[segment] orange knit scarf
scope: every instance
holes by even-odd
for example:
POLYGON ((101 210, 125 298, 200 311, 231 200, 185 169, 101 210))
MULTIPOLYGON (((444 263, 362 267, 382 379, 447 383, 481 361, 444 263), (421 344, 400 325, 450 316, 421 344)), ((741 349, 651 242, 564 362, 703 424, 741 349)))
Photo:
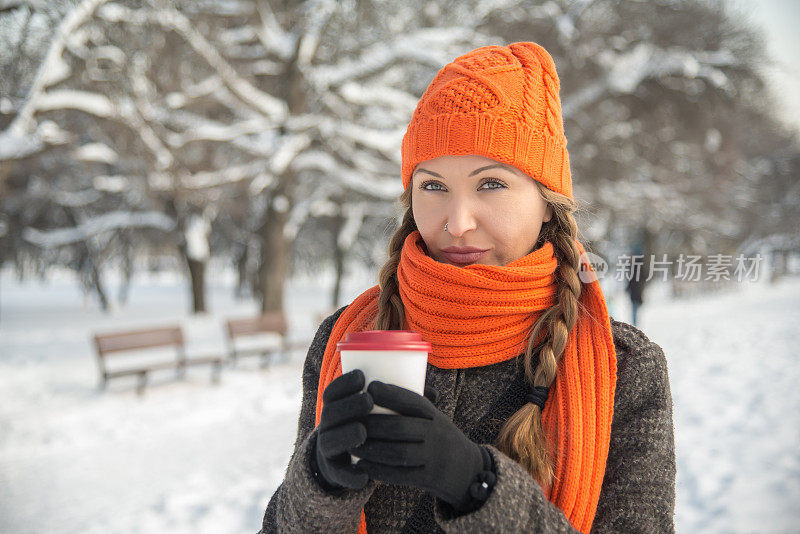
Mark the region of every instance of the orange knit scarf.
MULTIPOLYGON (((415 230, 404 242, 397 271, 400 291, 406 314, 404 328, 416 331, 433 346, 428 362, 440 368, 461 368, 483 366, 515 358, 525 351, 529 331, 541 312, 555 303, 557 260, 550 242, 505 266, 470 265, 461 267, 440 263, 426 255, 421 235, 415 230)), ((578 318, 568 337, 568 342, 542 415, 549 448, 556 453, 555 480, 552 486, 544 489, 546 497, 563 511, 573 527, 585 533, 589 533, 595 514, 608 455, 616 379, 616 358, 606 304, 599 283, 595 280, 582 286, 578 318)), ((330 335, 322 361, 316 408, 316 425, 320 421, 323 391, 331 381, 342 374, 340 356, 335 346, 346 334, 373 328, 378 306, 379 286, 374 286, 356 298, 339 317, 330 335)), ((583 253, 583 246, 577 241, 585 271, 593 272, 583 253)), ((359 533, 366 533, 365 515, 362 509, 359 533)))

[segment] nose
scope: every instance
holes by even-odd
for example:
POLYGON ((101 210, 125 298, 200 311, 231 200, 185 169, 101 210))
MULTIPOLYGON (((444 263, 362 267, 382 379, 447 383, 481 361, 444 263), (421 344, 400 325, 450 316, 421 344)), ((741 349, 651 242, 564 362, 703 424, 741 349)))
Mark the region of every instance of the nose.
POLYGON ((445 221, 448 227, 448 233, 455 237, 459 238, 468 232, 477 228, 477 220, 475 210, 465 198, 461 200, 454 200, 448 210, 448 219, 445 221))

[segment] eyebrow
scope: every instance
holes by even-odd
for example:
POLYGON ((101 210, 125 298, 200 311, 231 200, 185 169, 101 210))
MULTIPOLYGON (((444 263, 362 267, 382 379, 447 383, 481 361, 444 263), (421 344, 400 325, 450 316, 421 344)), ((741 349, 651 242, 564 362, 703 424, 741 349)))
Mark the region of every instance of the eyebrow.
MULTIPOLYGON (((500 163, 494 163, 474 170, 467 176, 473 176, 487 170, 494 168, 501 168, 518 175, 518 173, 516 169, 508 165, 500 163)), ((423 168, 421 168, 416 170, 414 174, 420 172, 424 172, 443 179, 443 177, 437 173, 423 168)))

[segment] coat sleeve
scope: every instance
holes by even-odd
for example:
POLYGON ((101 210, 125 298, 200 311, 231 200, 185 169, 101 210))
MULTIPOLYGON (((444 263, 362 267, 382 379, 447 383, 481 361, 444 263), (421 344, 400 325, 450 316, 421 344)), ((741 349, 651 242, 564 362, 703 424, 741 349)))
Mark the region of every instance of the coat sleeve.
POLYGON ((318 385, 322 359, 327 342, 334 324, 344 307, 321 323, 309 349, 303 368, 303 396, 294 451, 288 465, 284 479, 269 501, 262 523, 262 527, 258 534, 293 532, 303 533, 318 532, 338 532, 352 534, 357 531, 363 507, 378 484, 372 480, 361 490, 354 491, 346 490, 338 494, 327 493, 320 485, 311 468, 311 456, 316 436, 315 414, 318 385))
MULTIPOLYGON (((599 500, 591 533, 625 532, 630 533, 658 532, 674 534, 675 479, 676 474, 671 396, 665 356, 661 348, 647 339, 638 329, 624 323, 617 323, 619 336, 616 340, 618 359, 618 376, 608 458, 599 500)), ((496 483, 486 502, 478 510, 460 516, 439 499, 435 499, 434 518, 445 532, 532 532, 577 533, 562 511, 547 499, 541 487, 522 466, 493 446, 487 445, 496 465, 496 483)))

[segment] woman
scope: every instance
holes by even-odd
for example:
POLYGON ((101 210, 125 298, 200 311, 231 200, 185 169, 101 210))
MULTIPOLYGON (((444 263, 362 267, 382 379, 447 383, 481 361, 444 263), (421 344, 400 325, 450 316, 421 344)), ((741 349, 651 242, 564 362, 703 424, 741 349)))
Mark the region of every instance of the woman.
POLYGON ((442 68, 421 98, 402 142, 403 222, 390 241, 388 258, 375 285, 322 323, 308 353, 303 374, 303 400, 295 449, 283 482, 270 500, 263 522, 263 532, 673 532, 675 462, 670 389, 664 352, 636 328, 610 318, 598 283, 578 241, 568 157, 562 122, 558 79, 552 57, 534 42, 475 49, 442 68), (410 329, 431 343, 424 395, 375 381, 363 393, 364 375, 358 370, 342 375, 336 344, 348 333, 368 329, 410 329), (375 404, 395 410, 399 415, 368 414, 375 404), (351 465, 350 452, 361 459, 351 465))

